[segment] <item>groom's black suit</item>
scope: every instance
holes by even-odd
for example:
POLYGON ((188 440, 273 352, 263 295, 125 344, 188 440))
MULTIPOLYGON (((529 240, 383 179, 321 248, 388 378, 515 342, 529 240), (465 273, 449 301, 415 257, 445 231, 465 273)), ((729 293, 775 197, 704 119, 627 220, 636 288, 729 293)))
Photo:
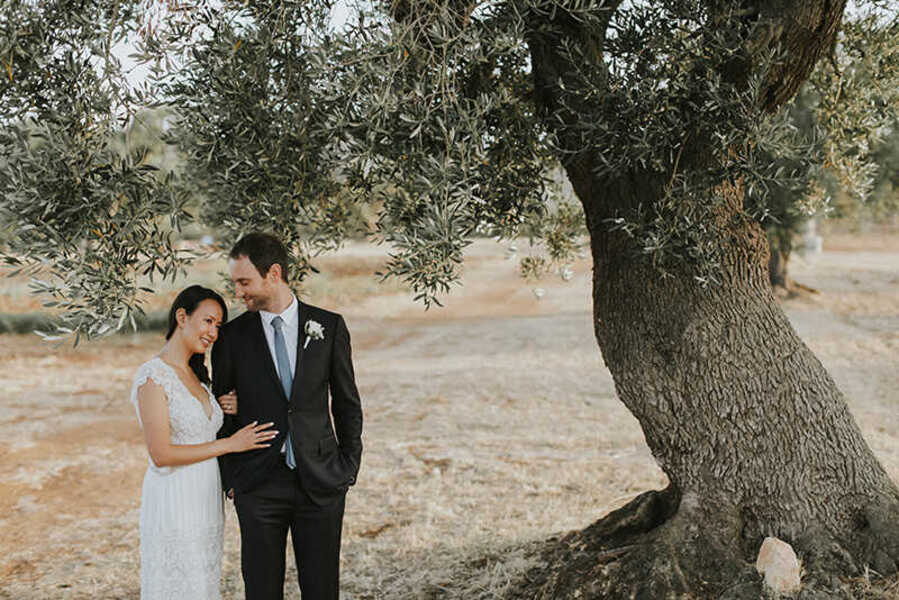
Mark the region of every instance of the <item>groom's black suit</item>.
POLYGON ((286 397, 266 339, 260 313, 248 311, 223 326, 212 352, 214 394, 218 397, 234 389, 238 398, 238 415, 227 416, 218 436, 225 437, 251 422, 272 422, 279 433, 267 449, 225 455, 220 458, 223 487, 234 491, 242 538, 242 565, 247 598, 281 598, 283 594, 284 552, 287 527, 291 529, 304 600, 337 599, 340 536, 345 492, 355 481, 361 458, 362 409, 354 378, 349 334, 342 316, 300 302, 298 306, 298 329, 296 359, 290 398, 286 397), (281 449, 289 430, 297 469, 288 470, 281 449), (324 338, 306 340, 305 325, 310 320, 323 326, 324 338))

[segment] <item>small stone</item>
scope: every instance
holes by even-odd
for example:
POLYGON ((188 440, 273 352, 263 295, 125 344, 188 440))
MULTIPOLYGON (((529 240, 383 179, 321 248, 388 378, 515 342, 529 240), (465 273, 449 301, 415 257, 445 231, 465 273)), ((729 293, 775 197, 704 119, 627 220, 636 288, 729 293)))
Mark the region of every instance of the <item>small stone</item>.
POLYGON ((800 563, 795 553, 790 545, 780 539, 768 536, 762 543, 756 564, 757 571, 764 576, 765 586, 778 595, 792 595, 800 590, 800 563))

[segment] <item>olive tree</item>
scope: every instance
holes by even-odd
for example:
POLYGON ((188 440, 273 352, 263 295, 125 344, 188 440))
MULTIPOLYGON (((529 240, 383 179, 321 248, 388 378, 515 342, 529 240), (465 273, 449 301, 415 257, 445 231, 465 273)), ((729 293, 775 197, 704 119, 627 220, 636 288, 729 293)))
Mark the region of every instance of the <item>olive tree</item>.
MULTIPOLYGON (((78 147, 59 142, 56 153, 35 155, 44 140, 9 121, 0 180, 4 211, 19 227, 65 237, 65 252, 87 259, 86 266, 51 246, 52 237, 24 237, 4 249, 8 260, 43 264, 58 281, 45 291, 78 302, 70 310, 91 333, 133 305, 137 271, 176 263, 177 255, 154 228, 162 216, 184 219, 178 191, 199 186, 207 200, 200 217, 232 238, 251 228, 271 229, 288 241, 295 256, 294 278, 302 278, 314 253, 341 243, 352 204, 369 202, 378 212, 372 237, 387 244, 389 257, 382 275, 403 278, 426 306, 439 300, 461 276, 465 246, 477 235, 540 237, 546 243, 548 262, 526 265, 535 272, 578 251, 577 234, 585 230, 593 264, 593 321, 596 338, 621 400, 640 423, 651 451, 670 481, 548 549, 549 566, 516 588, 524 597, 714 597, 753 577, 751 566, 764 536, 777 536, 796 547, 810 576, 825 585, 830 574, 895 571, 899 553, 899 493, 864 441, 839 389, 787 320, 768 283, 769 245, 761 222, 770 214, 769 189, 804 178, 820 153, 791 123, 786 106, 837 41, 846 1, 615 0, 398 0, 359 3, 340 24, 331 20, 331 2, 285 1, 187 3, 129 16, 119 3, 32 5, 33 10, 92 11, 109 19, 106 31, 139 30, 139 55, 155 67, 146 92, 126 95, 122 106, 151 101, 168 104, 180 119, 170 135, 187 157, 185 179, 142 185, 139 162, 127 163, 121 179, 96 165, 104 150, 102 136, 87 137, 88 157, 48 171, 55 179, 34 175, 57 155, 76 156, 78 147), (74 221, 44 221, 48 206, 87 211, 96 202, 107 203, 74 221), (575 193, 573 202, 555 194, 549 172, 561 167, 575 193)), ((45 81, 39 63, 66 54, 40 37, 24 55, 50 51, 20 75, 54 89, 62 99, 100 93, 45 81)), ((117 111, 94 104, 58 114, 76 131, 117 111)), ((9 97, 25 106, 36 97, 11 68, 9 97)), ((71 52, 103 52, 103 44, 71 39, 71 52)), ((28 26, 7 14, 3 26, 28 40, 28 26)), ((44 115, 24 114, 18 122, 41 128, 44 115)), ((98 90, 118 88, 106 78, 98 90)))

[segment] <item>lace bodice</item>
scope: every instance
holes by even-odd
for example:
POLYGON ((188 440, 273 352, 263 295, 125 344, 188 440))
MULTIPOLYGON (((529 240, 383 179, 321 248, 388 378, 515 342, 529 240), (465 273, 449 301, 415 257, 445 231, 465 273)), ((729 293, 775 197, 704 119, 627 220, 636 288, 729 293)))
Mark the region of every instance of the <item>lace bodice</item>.
POLYGON ((196 397, 191 394, 172 367, 157 356, 140 366, 135 376, 131 391, 131 401, 134 405, 141 423, 137 397, 138 390, 149 378, 164 389, 168 402, 171 444, 196 444, 216 440, 216 434, 223 422, 223 414, 210 389, 204 384, 203 386, 209 396, 212 407, 211 417, 207 417, 204 408, 196 397))

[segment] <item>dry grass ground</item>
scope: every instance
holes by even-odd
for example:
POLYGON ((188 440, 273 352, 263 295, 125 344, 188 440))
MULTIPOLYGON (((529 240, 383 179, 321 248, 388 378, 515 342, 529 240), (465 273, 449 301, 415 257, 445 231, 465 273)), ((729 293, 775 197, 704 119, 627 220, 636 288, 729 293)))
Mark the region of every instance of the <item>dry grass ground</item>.
MULTIPOLYGON (((547 295, 538 301, 499 246, 480 242, 470 250, 465 282, 449 299, 446 308, 423 312, 398 285, 377 286, 368 275, 379 263, 377 249, 358 244, 321 263, 323 274, 306 283, 305 299, 345 313, 353 336, 354 359, 366 416, 362 473, 348 498, 343 545, 344 599, 493 598, 534 560, 528 544, 589 523, 648 488, 664 487, 665 479, 651 457, 636 422, 617 400, 591 332, 589 262, 576 263, 573 281, 549 280, 540 283, 547 295)), ((31 336, 0 336, 0 599, 139 598, 137 520, 146 453, 128 396, 133 370, 161 347, 159 334, 112 337, 77 348, 52 347, 31 336)), ((843 237, 827 237, 824 254, 793 264, 793 276, 822 293, 784 303, 795 326, 839 383, 866 436, 894 480, 899 481, 899 368, 899 245, 892 236, 843 237)), ((242 598, 236 518, 228 508, 225 547, 225 598, 242 598)), ((16 282, 0 294, 0 310, 35 310, 16 282)), ((212 284, 218 265, 204 265, 192 276, 212 284)), ((166 287, 154 307, 168 302, 176 286, 166 287)), ((874 596, 899 598, 881 584, 874 596)), ((291 583, 288 598, 300 597, 291 583)), ((864 581, 854 587, 863 598, 864 581)))

